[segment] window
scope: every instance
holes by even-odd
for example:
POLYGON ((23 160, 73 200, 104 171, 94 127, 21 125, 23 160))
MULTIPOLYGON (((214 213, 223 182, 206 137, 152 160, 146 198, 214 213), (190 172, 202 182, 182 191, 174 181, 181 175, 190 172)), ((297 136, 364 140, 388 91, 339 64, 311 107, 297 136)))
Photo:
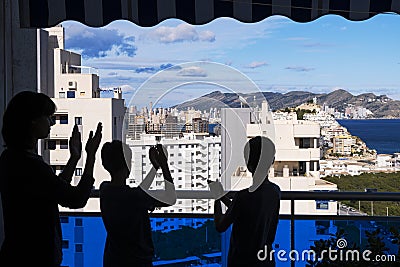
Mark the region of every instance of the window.
POLYGON ((59 98, 65 98, 65 92, 59 92, 59 98))
POLYGON ((50 150, 55 150, 56 148, 56 141, 54 140, 47 140, 47 149, 50 150))
POLYGON ((67 217, 61 216, 60 219, 60 223, 69 223, 69 217, 67 217))
POLYGON ((75 117, 75 124, 78 125, 82 125, 82 117, 75 117))
POLYGON ((62 249, 68 249, 69 247, 69 240, 62 240, 62 249))
POLYGON ((83 252, 83 244, 75 244, 75 252, 80 253, 78 252, 83 252))
POLYGON ((329 201, 323 200, 316 200, 316 209, 328 210, 329 207, 328 202, 329 201))
POLYGON ((59 116, 60 120, 60 124, 68 124, 68 115, 61 115, 59 116))
POLYGON ((75 98, 75 91, 67 91, 67 98, 75 98))
POLYGON ((68 140, 60 140, 60 149, 68 149, 68 140))
POLYGON ((299 148, 311 148, 311 145, 310 138, 300 138, 300 141, 299 148))
POLYGON ((78 176, 82 176, 83 173, 82 168, 76 168, 75 171, 75 175, 78 176))
POLYGON ((182 164, 182 161, 178 161, 178 164, 182 164))
POLYGON ((83 226, 83 222, 82 218, 76 218, 75 221, 75 226, 78 227, 76 226, 80 227, 78 226, 83 226))

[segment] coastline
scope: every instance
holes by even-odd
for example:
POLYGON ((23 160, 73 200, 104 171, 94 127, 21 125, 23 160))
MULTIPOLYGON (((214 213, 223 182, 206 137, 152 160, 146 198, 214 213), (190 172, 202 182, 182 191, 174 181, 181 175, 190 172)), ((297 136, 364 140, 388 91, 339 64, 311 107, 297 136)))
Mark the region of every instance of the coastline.
POLYGON ((373 118, 375 119, 354 119, 336 120, 342 127, 346 128, 351 135, 356 136, 362 140, 366 144, 368 148, 376 150, 377 154, 392 154, 400 152, 400 141, 398 138, 397 134, 400 130, 400 119, 391 119, 387 118, 381 119, 373 118))

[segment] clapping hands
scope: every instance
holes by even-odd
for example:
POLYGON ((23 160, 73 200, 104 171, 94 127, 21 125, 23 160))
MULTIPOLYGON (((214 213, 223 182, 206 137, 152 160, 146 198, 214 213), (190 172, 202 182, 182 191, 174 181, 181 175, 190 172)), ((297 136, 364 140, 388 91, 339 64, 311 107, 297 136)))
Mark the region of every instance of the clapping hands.
POLYGON ((161 167, 161 168, 168 167, 167 156, 168 155, 166 150, 161 144, 157 144, 157 145, 150 148, 149 153, 149 157, 152 164, 156 170, 161 167))
POLYGON ((72 134, 69 140, 69 146, 70 154, 71 158, 75 160, 79 160, 81 156, 82 150, 81 134, 78 129, 78 127, 76 124, 73 128, 72 134))
POLYGON ((93 134, 93 131, 90 131, 90 133, 85 147, 85 151, 86 151, 88 155, 92 155, 94 156, 100 144, 102 137, 102 125, 100 121, 97 126, 97 128, 95 134, 93 134))

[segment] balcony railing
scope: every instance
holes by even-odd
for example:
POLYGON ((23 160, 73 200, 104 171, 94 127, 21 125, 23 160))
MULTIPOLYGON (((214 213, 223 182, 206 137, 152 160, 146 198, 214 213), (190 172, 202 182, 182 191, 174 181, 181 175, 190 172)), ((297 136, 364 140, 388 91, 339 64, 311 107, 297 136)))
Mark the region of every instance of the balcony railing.
MULTIPOLYGON (((307 227, 311 227, 317 234, 317 236, 323 236, 328 239, 333 234, 328 231, 331 227, 337 228, 344 226, 353 231, 360 231, 355 239, 359 240, 359 245, 366 242, 366 238, 363 231, 367 230, 371 231, 380 227, 382 228, 383 236, 388 247, 392 250, 398 249, 398 245, 390 245, 393 241, 389 231, 389 227, 394 225, 400 229, 400 216, 365 216, 365 214, 351 215, 295 214, 296 201, 301 200, 312 200, 319 201, 324 200, 339 201, 343 200, 364 201, 387 201, 400 202, 400 193, 393 193, 373 192, 369 193, 361 192, 339 192, 335 191, 329 192, 283 191, 281 196, 283 200, 290 201, 290 214, 282 214, 279 216, 280 222, 278 229, 277 239, 280 239, 279 243, 288 244, 288 250, 292 251, 296 249, 307 249, 299 240, 307 227), (290 233, 290 235, 279 236, 280 231, 283 233, 290 233)), ((160 219, 167 220, 193 220, 198 219, 207 221, 212 219, 213 214, 205 213, 194 213, 202 211, 196 210, 191 213, 151 213, 152 220, 160 219)), ((177 190, 177 198, 183 200, 192 199, 212 199, 211 193, 207 191, 191 191, 177 190)), ((61 216, 94 217, 100 217, 100 212, 63 212, 61 216)), ((216 256, 211 258, 210 262, 220 261, 224 266, 227 250, 227 246, 222 245, 222 254, 209 254, 216 256)), ((305 261, 289 260, 285 263, 276 264, 278 266, 305 266, 305 261)), ((229 230, 222 237, 221 241, 224 245, 229 244, 229 237, 230 233, 229 230)), ((198 264, 207 262, 196 256, 195 258, 181 259, 186 261, 195 260, 198 264)), ((156 265, 167 266, 174 266, 173 261, 169 262, 173 265, 169 265, 168 261, 164 261, 160 260, 156 265)), ((95 198, 99 198, 99 191, 94 190, 91 197, 95 198)), ((227 192, 227 197, 232 197, 236 192, 227 192)), ((191 262, 192 266, 199 266, 191 262)), ((163 223, 159 223, 159 228, 163 223)), ((153 226, 157 228, 152 221, 153 226)))

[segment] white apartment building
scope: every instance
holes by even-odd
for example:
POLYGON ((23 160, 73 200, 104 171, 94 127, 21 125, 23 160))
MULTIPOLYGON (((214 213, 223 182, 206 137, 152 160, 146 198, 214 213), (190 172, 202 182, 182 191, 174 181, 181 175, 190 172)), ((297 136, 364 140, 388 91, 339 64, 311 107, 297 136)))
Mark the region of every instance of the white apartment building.
POLYGON ((333 139, 333 153, 336 153, 340 155, 351 155, 353 152, 353 148, 356 144, 356 138, 350 135, 342 135, 338 136, 335 136, 333 139))
MULTIPOLYGON (((99 151, 103 143, 116 139, 122 140, 122 128, 125 112, 124 101, 121 96, 122 94, 120 89, 116 89, 114 93, 114 98, 100 98, 99 76, 93 73, 84 73, 81 64, 81 55, 65 50, 64 49, 64 29, 60 26, 48 29, 49 40, 48 49, 48 71, 49 69, 48 93, 57 106, 57 110, 55 114, 55 120, 56 124, 52 127, 49 138, 45 142, 43 149, 43 156, 57 172, 61 172, 69 158, 68 140, 71 135, 73 127, 76 123, 81 133, 84 148, 84 146, 90 131, 95 131, 98 122, 102 122, 103 128, 102 140, 99 151)), ((109 179, 109 175, 101 165, 101 160, 96 160, 94 172, 95 182, 95 188, 98 188, 100 184, 103 180, 109 179)), ((83 172, 86 154, 83 150, 82 156, 77 165, 73 179, 73 184, 77 184, 83 172)), ((99 211, 98 199, 90 199, 84 210, 94 210, 99 211)))
POLYGON ((395 160, 392 155, 388 154, 378 154, 376 158, 376 166, 378 167, 385 168, 389 167, 393 167, 395 164, 394 165, 395 160))
MULTIPOLYGON (((222 156, 222 182, 228 190, 238 190, 249 187, 252 183, 251 173, 247 171, 243 156, 243 149, 246 142, 251 138, 259 135, 268 137, 274 141, 276 149, 275 162, 271 168, 269 174, 270 180, 280 186, 282 191, 336 191, 338 186, 319 178, 319 171, 320 149, 317 144, 321 133, 319 124, 307 121, 299 121, 295 119, 286 121, 282 120, 272 120, 272 116, 268 110, 267 103, 263 103, 261 110, 253 113, 249 108, 233 109, 222 109, 222 156)), ((337 214, 337 206, 336 201, 323 201, 306 200, 302 201, 296 201, 295 212, 299 214, 337 214)), ((290 213, 290 201, 282 201, 280 213, 285 214, 290 213)))
MULTIPOLYGON (((220 176, 220 167, 221 141, 220 137, 212 137, 207 134, 201 133, 184 133, 182 138, 176 137, 168 138, 164 135, 158 134, 142 134, 141 139, 137 140, 128 139, 126 142, 130 147, 132 151, 132 165, 130 177, 128 181, 130 186, 138 186, 148 173, 152 167, 148 153, 150 147, 160 143, 168 150, 168 160, 172 178, 173 177, 176 190, 209 191, 207 180, 218 180, 220 176)), ((173 213, 211 213, 213 208, 213 203, 207 199, 178 199, 174 206, 162 208, 156 212, 173 213)), ((160 170, 159 170, 149 190, 162 190, 164 187, 164 179, 160 170)), ((162 227, 165 227, 163 223, 162 227)))
POLYGON ((357 161, 353 160, 338 160, 320 160, 320 177, 333 176, 350 175, 354 176, 355 175, 359 175, 363 173, 368 173, 374 171, 374 165, 364 162, 357 161))

